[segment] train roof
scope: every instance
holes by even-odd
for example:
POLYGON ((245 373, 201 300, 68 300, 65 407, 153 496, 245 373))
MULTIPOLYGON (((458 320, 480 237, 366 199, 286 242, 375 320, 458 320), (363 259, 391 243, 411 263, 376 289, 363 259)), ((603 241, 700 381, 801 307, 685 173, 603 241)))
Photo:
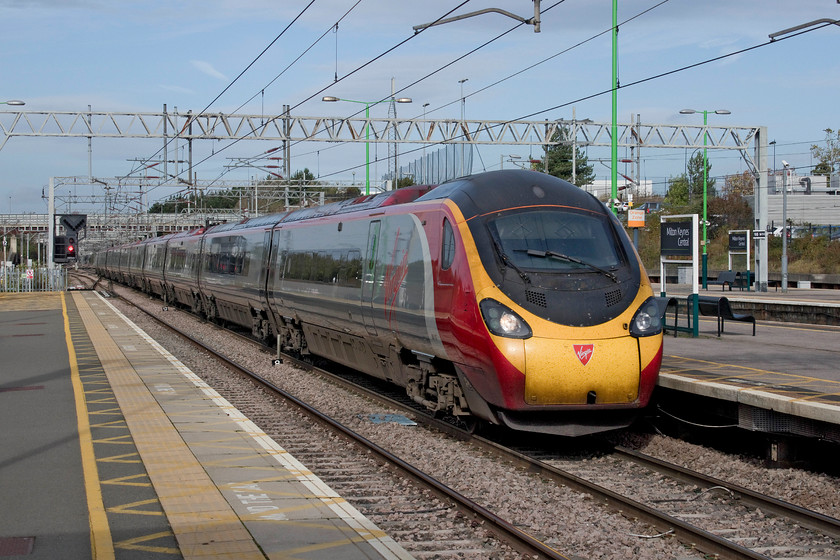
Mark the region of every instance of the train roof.
POLYGON ((269 228, 281 223, 290 223, 305 220, 379 208, 412 202, 436 187, 436 185, 415 185, 395 190, 322 205, 294 210, 287 212, 246 219, 239 222, 214 225, 207 229, 207 233, 211 234, 250 228, 264 227, 269 228))
POLYGON ((436 185, 413 185, 392 191, 388 191, 372 195, 368 195, 334 203, 294 211, 287 214, 280 222, 284 223, 367 210, 396 205, 412 202, 436 188, 436 185))
POLYGON ((442 184, 433 191, 419 197, 419 201, 449 198, 458 205, 466 219, 494 212, 502 208, 553 205, 571 206, 604 214, 604 206, 594 196, 582 189, 566 181, 544 173, 525 170, 503 170, 482 173, 452 180, 442 184))

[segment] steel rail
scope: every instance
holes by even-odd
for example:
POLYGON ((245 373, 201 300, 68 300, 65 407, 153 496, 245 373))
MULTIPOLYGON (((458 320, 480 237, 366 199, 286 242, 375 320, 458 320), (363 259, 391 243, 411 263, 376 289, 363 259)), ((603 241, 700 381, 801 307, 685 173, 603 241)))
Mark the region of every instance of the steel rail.
POLYGON ((840 520, 820 513, 809 510, 788 502, 762 494, 744 487, 697 472, 624 447, 615 447, 614 453, 655 471, 697 486, 707 488, 715 486, 725 488, 743 502, 775 514, 792 520, 801 525, 835 538, 840 538, 840 520))
MULTIPOLYGON (((168 324, 150 312, 115 294, 111 294, 145 314, 156 322, 212 356, 226 366, 252 379, 296 406, 312 418, 352 441, 367 451, 372 452, 442 498, 453 502, 464 511, 479 518, 492 527, 504 542, 519 552, 553 560, 571 560, 566 556, 552 548, 475 502, 384 449, 366 438, 295 397, 261 376, 239 364, 186 333, 168 324)), ((294 361, 295 365, 309 369, 319 369, 310 364, 288 357, 285 361, 294 361)))
MULTIPOLYGON (((709 532, 582 478, 428 415, 424 415, 400 402, 358 385, 339 376, 290 356, 283 355, 282 359, 296 366, 318 373, 366 395, 413 413, 419 422, 495 453, 529 471, 540 474, 553 481, 594 497, 612 509, 620 512, 627 517, 641 519, 664 532, 671 531, 680 541, 705 553, 733 559, 770 560, 768 557, 709 532)), ((840 521, 738 486, 706 476, 619 446, 614 452, 630 460, 649 465, 664 473, 700 486, 723 486, 737 493, 747 502, 800 523, 805 526, 835 537, 840 533, 840 521)), ((353 439, 359 437, 364 442, 359 445, 376 445, 337 423, 335 429, 350 432, 344 435, 353 439)), ((467 504, 475 503, 458 494, 463 501, 451 498, 472 512, 479 513, 467 504)), ((425 485, 424 473, 405 470, 414 478, 425 485)), ((190 336, 180 332, 138 307, 166 327, 192 341, 190 336)), ((493 513, 485 510, 490 516, 487 521, 497 527, 493 513)), ((375 450, 383 458, 392 455, 384 450, 375 450)), ((199 341, 193 342, 216 356, 216 351, 203 347, 199 341)), ((528 534, 512 526, 514 534, 528 534)), ((396 465, 403 469, 400 458, 394 457, 396 465)), ((247 337, 242 337, 263 348, 267 348, 247 337)), ((447 487, 440 488, 433 487, 438 493, 447 487)), ((232 361, 231 368, 240 369, 232 361)), ((298 400, 289 396, 292 403, 298 400)), ((408 469, 417 470, 407 464, 408 469)), ((222 361, 229 361, 221 355, 222 361)), ((549 548, 552 553, 560 554, 549 548)))

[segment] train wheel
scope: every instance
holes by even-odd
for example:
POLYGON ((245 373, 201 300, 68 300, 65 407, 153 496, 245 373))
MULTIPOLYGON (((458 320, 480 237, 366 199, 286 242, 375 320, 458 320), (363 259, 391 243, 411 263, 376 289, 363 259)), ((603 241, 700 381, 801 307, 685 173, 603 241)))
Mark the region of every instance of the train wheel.
POLYGON ((479 435, 482 431, 484 423, 481 419, 471 416, 466 417, 461 417, 457 418, 457 425, 464 430, 471 434, 475 435, 479 435))

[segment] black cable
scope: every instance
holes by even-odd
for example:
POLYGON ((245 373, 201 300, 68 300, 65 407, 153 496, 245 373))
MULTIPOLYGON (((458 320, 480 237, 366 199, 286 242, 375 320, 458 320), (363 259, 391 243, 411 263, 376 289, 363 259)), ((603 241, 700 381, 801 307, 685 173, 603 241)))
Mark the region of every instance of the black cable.
MULTIPOLYGON (((471 93, 465 96, 465 98, 473 96, 536 67, 585 44, 611 31, 613 26, 609 28, 535 63, 471 93)), ((496 41, 522 26, 527 24, 523 22, 515 25, 506 31, 501 33, 444 65, 418 79, 394 93, 399 93, 423 81, 496 41)), ((663 0, 658 3, 621 22, 620 26, 626 24, 638 18, 670 1, 671 0, 663 0)), ((540 12, 544 14, 566 1, 559 0, 540 12)), ((461 98, 455 101, 451 102, 431 110, 433 112, 444 108, 458 102, 461 98)), ((342 173, 362 166, 360 165, 338 171, 342 173)), ((347 118, 351 118, 361 113, 360 109, 347 118)), ((423 149, 420 147, 403 153, 410 153, 423 149)), ((375 162, 380 161, 376 158, 375 162)), ((384 101, 387 97, 380 101, 384 101)))
MULTIPOLYGON (((374 57, 343 76, 336 81, 320 89, 289 108, 289 110, 296 108, 300 106, 324 92, 335 84, 342 81, 359 72, 370 65, 399 48, 409 41, 420 35, 424 30, 420 30, 374 57)), ((213 156, 208 156, 200 161, 195 165, 198 165, 206 161, 211 157, 226 150, 236 144, 245 139, 257 130, 251 130, 247 135, 236 139, 216 152, 213 156)), ((470 2, 472 0, 464 0, 459 4, 435 20, 439 21, 445 18, 458 9, 470 2)), ((278 115, 271 118, 266 124, 268 124, 282 117, 278 115)), ((220 177, 210 182, 211 184, 220 178, 220 177)), ((389 98, 384 97, 381 101, 389 98)))
MULTIPOLYGON (((610 88, 585 96, 551 107, 544 109, 496 124, 494 127, 505 126, 510 123, 531 118, 548 112, 553 111, 607 94, 612 93, 613 89, 624 89, 711 63, 718 61, 763 47, 781 42, 781 41, 820 29, 834 23, 825 23, 825 24, 800 31, 794 34, 768 41, 715 57, 654 75, 631 82, 618 88, 610 88)), ((349 168, 322 176, 327 177, 361 167, 354 166, 349 168)), ((404 154, 411 153, 422 150, 422 146, 405 152, 404 154)), ((442 141, 431 146, 446 143, 442 141)))
MULTIPOLYGON (((310 7, 314 4, 315 0, 311 0, 278 35, 263 49, 261 53, 250 62, 213 100, 209 102, 206 106, 199 114, 202 114, 226 92, 260 59, 291 27, 310 7)), ((154 154, 142 162, 142 164, 131 171, 126 177, 138 171, 144 165, 163 150, 168 144, 178 138, 183 129, 177 134, 162 147, 157 150, 154 154)), ((165 181, 170 180, 165 177, 165 181)), ((256 95, 250 99, 253 99, 256 95)))

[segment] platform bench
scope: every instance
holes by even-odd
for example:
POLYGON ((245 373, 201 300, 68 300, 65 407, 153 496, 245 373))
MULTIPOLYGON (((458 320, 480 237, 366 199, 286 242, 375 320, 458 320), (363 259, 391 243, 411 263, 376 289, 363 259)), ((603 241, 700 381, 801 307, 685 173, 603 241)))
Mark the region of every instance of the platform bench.
POLYGON ((724 271, 720 273, 715 280, 707 280, 707 284, 722 285, 722 292, 728 284, 730 292, 735 284, 743 290, 743 285, 740 278, 740 272, 730 270, 728 271, 724 271))
POLYGON ((725 297, 699 296, 692 294, 687 297, 688 303, 688 314, 690 319, 693 310, 694 298, 696 297, 698 301, 698 310, 701 315, 710 316, 715 316, 717 319, 717 333, 718 337, 724 332, 725 320, 730 320, 753 323, 753 331, 752 335, 755 336, 756 328, 756 323, 754 315, 734 313, 730 305, 729 300, 725 297))

